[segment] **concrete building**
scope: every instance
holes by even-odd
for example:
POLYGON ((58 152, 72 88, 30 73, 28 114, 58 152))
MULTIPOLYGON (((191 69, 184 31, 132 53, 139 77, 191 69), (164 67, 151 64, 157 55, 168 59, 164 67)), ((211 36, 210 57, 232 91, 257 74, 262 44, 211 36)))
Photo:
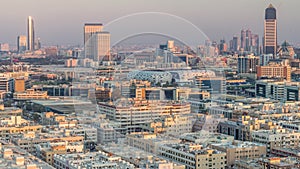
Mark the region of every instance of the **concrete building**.
POLYGON ((4 107, 4 106, 3 102, 2 105, 0 102, 0 117, 7 117, 16 116, 20 116, 22 115, 22 111, 24 110, 18 108, 12 107, 4 107))
POLYGON ((0 52, 9 52, 10 50, 9 44, 7 43, 0 43, 0 52))
POLYGON ((99 23, 88 23, 84 24, 84 43, 85 45, 90 38, 91 38, 94 33, 98 32, 102 32, 103 28, 103 24, 99 23))
POLYGON ((173 115, 180 114, 190 114, 190 104, 179 101, 160 101, 154 100, 150 101, 144 100, 136 100, 128 99, 130 100, 124 99, 125 100, 119 99, 119 101, 113 104, 109 103, 98 103, 98 105, 100 112, 106 114, 107 118, 112 121, 120 124, 120 132, 124 134, 128 132, 136 132, 141 131, 141 125, 163 117, 168 115, 175 114, 173 115))
POLYGON ((270 158, 249 159, 242 159, 238 161, 235 162, 235 167, 241 169, 292 169, 299 168, 299 160, 293 157, 282 158, 276 157, 272 157, 270 158))
POLYGON ((223 77, 205 77, 198 76, 194 77, 194 85, 198 87, 201 91, 206 91, 210 92, 211 96, 213 94, 225 94, 226 92, 226 79, 223 77))
POLYGON ((201 130, 213 133, 217 133, 218 131, 218 126, 220 122, 228 121, 227 120, 222 113, 218 115, 205 115, 198 117, 198 118, 194 124, 193 127, 193 131, 201 131, 201 130))
POLYGON ((273 58, 273 54, 262 54, 264 55, 260 55, 259 58, 259 64, 260 66, 264 66, 268 65, 269 61, 273 58))
POLYGON ((257 162, 259 163, 261 168, 265 168, 280 169, 289 169, 300 168, 299 160, 296 158, 289 157, 285 158, 272 157, 270 158, 261 159, 257 162))
POLYGON ((267 153, 271 153, 272 149, 276 147, 282 147, 286 146, 293 147, 297 147, 299 144, 300 133, 292 130, 285 129, 279 128, 280 129, 264 130, 252 131, 251 134, 251 141, 264 144, 267 145, 267 153))
POLYGON ((14 96, 13 96, 15 100, 41 100, 48 99, 48 96, 46 91, 36 91, 33 89, 28 89, 24 92, 18 93, 14 93, 14 96))
POLYGON ((95 61, 103 61, 104 57, 108 57, 109 59, 110 53, 110 36, 109 32, 103 32, 103 25, 99 23, 86 23, 84 26, 84 40, 85 54, 85 58, 93 59, 95 61))
POLYGON ((256 89, 255 88, 256 94, 256 96, 260 97, 269 98, 276 100, 282 101, 285 100, 285 96, 284 98, 285 93, 283 92, 285 92, 284 87, 285 89, 285 82, 281 81, 265 80, 257 80, 255 85, 256 89))
POLYGON ((158 154, 159 147, 164 144, 177 143, 181 142, 180 141, 179 139, 175 139, 170 137, 163 137, 156 134, 154 134, 146 132, 142 132, 138 133, 132 133, 126 136, 126 144, 128 144, 128 145, 145 151, 150 153, 157 154, 158 154))
POLYGON ((255 73, 256 71, 256 66, 259 65, 259 58, 257 56, 249 55, 247 56, 239 56, 238 59, 238 73, 255 73))
POLYGON ((49 143, 51 142, 43 143, 36 145, 36 156, 43 160, 49 164, 53 166, 54 164, 54 155, 60 154, 75 153, 82 153, 84 149, 84 146, 82 142, 70 142, 64 141, 66 142, 61 141, 63 142, 55 142, 49 143))
POLYGON ((109 121, 104 120, 100 120, 102 121, 93 124, 93 125, 97 130, 97 143, 100 144, 104 144, 114 142, 118 141, 117 140, 117 133, 113 126, 114 125, 111 125, 109 121))
POLYGON ((134 169, 134 165, 127 162, 121 159, 121 157, 120 157, 102 152, 93 152, 89 153, 85 153, 85 154, 80 153, 76 154, 54 155, 54 161, 53 166, 57 169, 81 169, 85 168, 110 169, 120 169, 124 168, 129 169, 134 169))
POLYGON ((80 136, 84 138, 84 150, 94 149, 96 144, 97 144, 97 140, 98 136, 97 129, 89 125, 84 125, 80 124, 82 125, 76 125, 75 127, 71 127, 64 129, 64 135, 67 136, 80 136))
POLYGON ((266 80, 258 80, 255 85, 256 89, 255 88, 256 94, 256 96, 268 98, 281 101, 299 101, 300 99, 300 91, 299 82, 286 82, 282 81, 266 80))
POLYGON ((91 42, 91 51, 94 61, 96 61, 100 62, 108 59, 109 61, 110 59, 110 33, 108 32, 97 32, 92 36, 90 40, 91 42))
POLYGON ((269 63, 268 65, 264 66, 257 66, 257 79, 265 78, 274 79, 279 79, 283 80, 283 79, 287 81, 291 81, 291 67, 288 65, 279 64, 275 63, 269 63))
POLYGON ((226 153, 214 149, 210 149, 202 148, 202 146, 198 144, 168 144, 160 146, 159 150, 159 154, 160 156, 186 166, 186 169, 207 169, 211 168, 218 169, 225 169, 226 165, 226 153))
POLYGON ((291 83, 286 83, 285 85, 284 96, 284 100, 287 101, 300 101, 300 83, 298 82, 293 82, 291 83))
POLYGON ((220 122, 218 128, 218 132, 220 133, 229 135, 234 136, 235 139, 238 140, 247 141, 251 141, 252 137, 252 131, 260 130, 265 129, 270 129, 274 127, 274 124, 271 122, 266 121, 268 120, 261 120, 257 118, 253 118, 249 116, 242 116, 242 119, 235 122, 234 121, 230 121, 220 122))
POLYGON ((227 135, 218 133, 212 133, 204 131, 197 131, 199 132, 187 133, 186 133, 180 136, 181 141, 184 142, 188 142, 192 143, 201 144, 205 146, 209 146, 211 144, 225 144, 229 142, 233 142, 235 137, 227 135))
POLYGON ((196 114, 177 114, 175 115, 168 115, 159 119, 155 119, 153 122, 147 123, 142 126, 142 130, 144 131, 163 134, 170 136, 176 137, 182 135, 182 134, 192 132, 192 129, 196 120, 196 114))
POLYGON ((295 157, 299 159, 300 159, 300 149, 298 147, 294 148, 284 147, 275 147, 271 150, 270 154, 273 156, 280 157, 295 157))
POLYGON ((13 90, 13 80, 14 82, 13 78, 10 77, 6 74, 0 74, 0 90, 3 91, 8 92, 12 92, 13 90))
POLYGON ((14 81, 14 92, 25 92, 26 86, 26 82, 25 78, 15 78, 14 81))
POLYGON ((15 168, 22 169, 52 169, 53 167, 29 153, 24 150, 23 150, 16 146, 2 141, 0 144, 0 159, 1 163, 0 164, 0 168, 11 169, 17 169, 15 168))
POLYGON ((27 37, 24 35, 20 35, 19 37, 18 35, 17 42, 17 49, 19 53, 22 53, 26 51, 27 49, 27 37))
POLYGON ((266 145, 250 142, 234 141, 231 143, 212 144, 211 147, 220 151, 225 152, 226 152, 227 166, 228 168, 233 167, 234 164, 236 160, 245 159, 251 159, 258 158, 262 157, 266 155, 266 145))
POLYGON ((72 67, 77 67, 78 65, 78 60, 76 59, 67 59, 65 62, 65 67, 69 67, 67 68, 72 67))
POLYGON ((183 169, 187 168, 183 165, 177 164, 167 160, 162 159, 157 157, 153 157, 153 158, 141 161, 139 167, 139 168, 144 169, 166 169, 164 168, 171 169, 183 169))
POLYGON ((20 117, 22 116, 12 116, 9 118, 4 118, 2 117, 0 124, 0 137, 4 140, 8 140, 18 134, 22 133, 33 132, 37 132, 37 133, 41 132, 42 126, 40 125, 35 124, 22 118, 20 117))

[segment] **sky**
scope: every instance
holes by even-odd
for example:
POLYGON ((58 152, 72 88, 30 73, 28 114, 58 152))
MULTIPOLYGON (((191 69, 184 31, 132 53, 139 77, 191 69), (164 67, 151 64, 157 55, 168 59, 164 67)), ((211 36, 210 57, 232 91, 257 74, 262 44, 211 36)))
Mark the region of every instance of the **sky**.
POLYGON ((83 27, 84 23, 93 22, 99 22, 104 24, 104 29, 110 32, 114 43, 132 35, 147 32, 155 32, 176 37, 184 41, 193 39, 198 43, 203 43, 206 38, 218 41, 224 37, 227 42, 235 35, 239 35, 242 28, 246 29, 250 29, 255 33, 259 34, 261 39, 263 34, 264 12, 265 8, 271 3, 277 8, 278 36, 279 44, 285 40, 295 45, 300 45, 300 38, 298 35, 300 28, 300 12, 299 8, 300 4, 299 0, 80 0, 79 0, 1 0, 0 21, 0 43, 8 43, 12 45, 16 44, 18 35, 26 35, 26 18, 31 15, 34 19, 36 37, 40 37, 42 44, 49 45, 83 45, 83 27))

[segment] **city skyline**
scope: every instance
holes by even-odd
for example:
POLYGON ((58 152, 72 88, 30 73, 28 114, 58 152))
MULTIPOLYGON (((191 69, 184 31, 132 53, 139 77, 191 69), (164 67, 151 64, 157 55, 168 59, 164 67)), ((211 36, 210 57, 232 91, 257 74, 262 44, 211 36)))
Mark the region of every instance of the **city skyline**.
POLYGON ((300 40, 297 36, 300 26, 297 12, 300 1, 292 0, 288 2, 281 0, 202 0, 176 1, 172 0, 158 1, 125 0, 119 1, 105 0, 65 1, 53 0, 49 1, 27 0, 16 3, 6 0, 0 18, 0 97, 0 169, 101 169, 254 169, 272 168, 281 169, 300 169, 300 40))
MULTIPOLYGON (((172 5, 164 6, 169 2, 150 2, 126 1, 119 3, 104 1, 91 1, 96 5, 90 6, 82 2, 74 2, 71 4, 67 2, 59 2, 60 5, 57 5, 57 1, 45 2, 39 2, 35 0, 30 0, 31 3, 20 2, 21 10, 14 6, 14 2, 7 1, 3 3, 8 7, 2 11, 10 16, 12 11, 9 11, 10 7, 15 8, 20 12, 12 14, 13 19, 1 16, 0 19, 3 25, 16 25, 12 28, 8 28, 4 26, 0 28, 0 32, 4 32, 0 40, 3 43, 7 43, 16 46, 16 37, 20 35, 25 34, 26 28, 24 21, 27 16, 33 16, 35 20, 36 37, 40 37, 43 41, 45 45, 64 45, 68 44, 75 45, 83 45, 82 28, 82 24, 88 22, 98 22, 104 24, 104 26, 118 18, 135 13, 153 11, 167 13, 181 17, 191 22, 200 29, 212 40, 218 40, 224 37, 227 42, 235 35, 239 34, 241 29, 250 29, 254 32, 258 33, 261 38, 263 35, 263 22, 264 10, 271 2, 277 10, 278 14, 278 44, 281 44, 285 39, 294 45, 299 45, 300 43, 294 35, 300 28, 299 24, 292 22, 297 19, 297 7, 298 1, 294 0, 284 3, 280 1, 271 0, 267 1, 239 1, 227 0, 220 6, 216 6, 216 1, 191 1, 190 3, 178 2, 172 2, 172 5), (47 9, 36 8, 40 6, 47 6, 47 9), (107 10, 112 6, 114 10, 107 10), (221 17, 217 14, 222 13, 221 17), (193 3, 196 5, 189 5, 193 3), (34 4, 31 6, 28 4, 34 4), (123 8, 125 5, 126 9, 123 8)), ((180 27, 182 30, 186 27, 180 27)), ((193 35, 187 35, 188 38, 193 35)), ((117 36, 112 38, 118 38, 117 36)))

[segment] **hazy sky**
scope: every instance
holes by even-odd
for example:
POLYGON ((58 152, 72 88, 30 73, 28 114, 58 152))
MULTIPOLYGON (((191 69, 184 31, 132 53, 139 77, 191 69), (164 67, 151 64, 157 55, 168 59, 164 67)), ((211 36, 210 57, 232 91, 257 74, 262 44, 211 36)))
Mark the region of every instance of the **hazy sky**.
MULTIPOLYGON (((64 45, 69 44, 74 45, 83 43, 83 24, 87 22, 101 22, 105 25, 120 17, 139 12, 163 12, 178 16, 186 19, 195 25, 205 33, 207 37, 213 40, 218 40, 224 37, 228 41, 234 35, 240 33, 241 28, 250 28, 254 33, 258 33, 261 37, 263 34, 263 25, 264 9, 271 3, 277 8, 278 28, 278 33, 279 43, 285 40, 298 45, 300 44, 300 12, 299 8, 300 4, 300 0, 146 0, 45 0, 1 0, 0 20, 1 24, 0 29, 0 42, 7 42, 15 45, 17 36, 22 34, 26 35, 26 18, 30 15, 34 17, 36 37, 41 37, 42 43, 50 45, 64 45)), ((116 24, 109 30, 110 26, 106 27, 106 30, 111 32, 113 38, 118 39, 116 31, 129 32, 135 31, 136 26, 129 27, 125 24, 140 25, 147 23, 150 25, 156 25, 155 32, 159 31, 159 27, 165 32, 178 32, 182 31, 186 39, 196 38, 189 30, 192 26, 181 20, 167 24, 163 24, 164 20, 168 20, 168 16, 164 15, 160 17, 156 15, 150 17, 141 15, 138 19, 134 19, 127 18, 128 22, 121 21, 116 24), (151 23, 155 20, 155 23, 151 23)), ((147 25, 147 31, 151 31, 147 25)), ((143 32, 143 30, 137 30, 137 32, 143 32)))

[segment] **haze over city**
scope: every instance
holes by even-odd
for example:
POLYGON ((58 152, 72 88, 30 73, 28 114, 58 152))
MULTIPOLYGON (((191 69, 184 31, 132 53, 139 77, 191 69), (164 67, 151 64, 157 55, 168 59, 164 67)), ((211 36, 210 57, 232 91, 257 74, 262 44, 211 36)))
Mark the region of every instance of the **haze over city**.
MULTIPOLYGON (((263 34, 263 22, 261 19, 264 15, 264 7, 271 3, 278 9, 278 36, 279 42, 286 40, 295 45, 300 44, 299 40, 295 36, 300 28, 299 18, 300 12, 297 8, 300 4, 299 0, 290 0, 286 1, 274 0, 223 0, 220 4, 220 0, 204 0, 174 1, 170 0, 162 1, 157 0, 151 1, 128 0, 120 1, 101 0, 75 1, 68 0, 64 1, 56 0, 47 1, 33 0, 20 1, 14 0, 3 0, 1 6, 2 6, 0 18, 1 25, 0 29, 2 42, 7 42, 12 45, 16 44, 16 37, 20 34, 26 34, 26 16, 32 16, 35 20, 36 36, 41 38, 45 45, 82 45, 82 24, 86 22, 98 22, 106 24, 120 17, 134 13, 147 12, 163 12, 178 16, 187 19, 199 28, 212 40, 217 40, 224 37, 227 41, 234 35, 239 34, 242 28, 251 30, 258 33, 261 38, 263 34)), ((181 24, 178 29, 185 30, 185 25, 181 24)), ((162 29, 166 29, 167 25, 163 25, 162 29)), ((111 37, 118 39, 117 35, 111 37)), ((192 38, 191 34, 187 36, 192 38)), ((125 32, 128 30, 121 30, 125 32)))

